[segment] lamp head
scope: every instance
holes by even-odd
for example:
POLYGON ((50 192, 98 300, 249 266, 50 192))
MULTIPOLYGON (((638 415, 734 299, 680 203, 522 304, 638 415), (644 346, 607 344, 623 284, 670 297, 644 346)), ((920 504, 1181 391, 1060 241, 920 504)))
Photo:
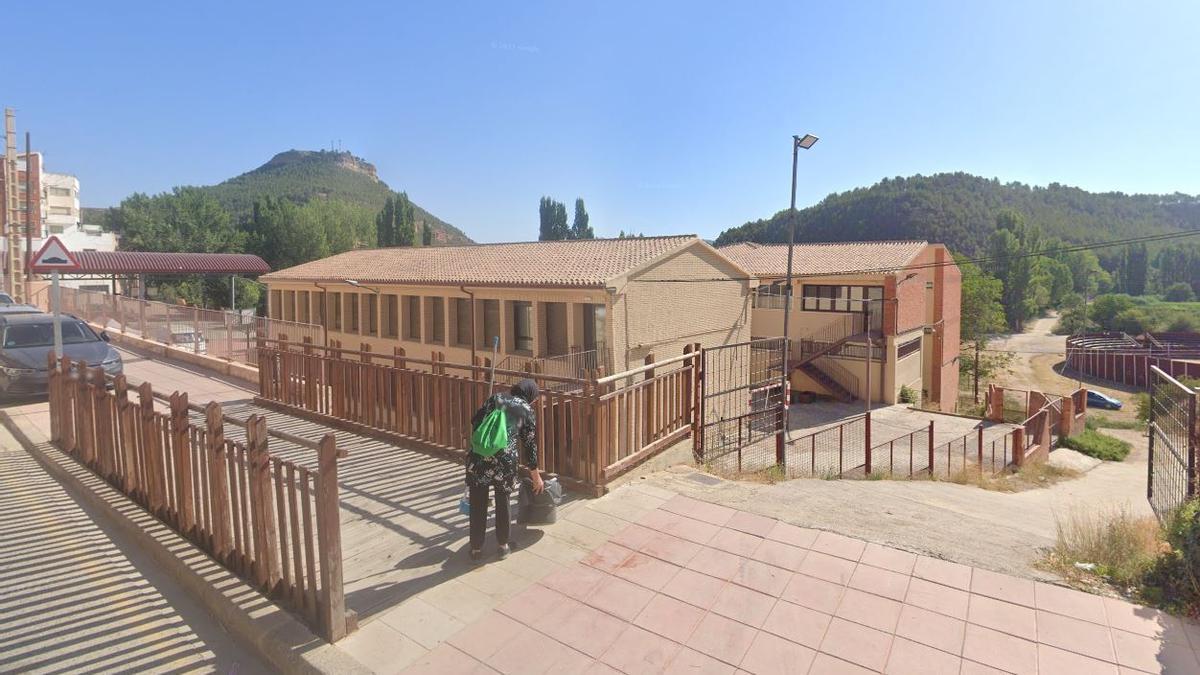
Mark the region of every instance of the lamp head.
POLYGON ((812 134, 806 134, 803 136, 794 136, 794 141, 797 147, 804 149, 809 149, 820 139, 812 134))

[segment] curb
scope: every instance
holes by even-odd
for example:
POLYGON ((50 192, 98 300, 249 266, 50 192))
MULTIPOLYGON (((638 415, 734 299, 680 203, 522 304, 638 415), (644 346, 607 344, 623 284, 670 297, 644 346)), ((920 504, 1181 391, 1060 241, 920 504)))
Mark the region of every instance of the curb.
POLYGON ((115 526, 133 539, 231 634, 266 662, 280 671, 291 673, 328 673, 369 674, 371 670, 341 650, 314 635, 308 627, 222 566, 71 457, 49 444, 34 444, 6 411, 0 411, 0 421, 13 435, 26 451, 72 494, 96 509, 115 526))

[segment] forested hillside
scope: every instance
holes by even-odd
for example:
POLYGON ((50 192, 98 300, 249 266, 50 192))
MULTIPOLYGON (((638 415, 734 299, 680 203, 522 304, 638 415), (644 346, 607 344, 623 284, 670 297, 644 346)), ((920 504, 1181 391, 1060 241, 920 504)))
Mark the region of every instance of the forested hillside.
MULTIPOLYGON (((1151 234, 1200 229, 1200 197, 1183 194, 1159 195, 1129 195, 1121 193, 1093 193, 1055 183, 1045 187, 1006 183, 960 172, 885 179, 874 185, 828 196, 817 205, 801 210, 797 237, 798 241, 840 241, 890 239, 923 239, 947 244, 952 250, 973 256, 984 251, 991 233, 996 229, 996 215, 1005 208, 1019 213, 1027 223, 1038 226, 1045 237, 1073 243, 1094 243, 1151 234)), ((768 219, 754 221, 724 231, 717 240, 718 245, 740 241, 785 242, 788 234, 785 209, 768 219)), ((1115 264, 1121 250, 1103 249, 1096 251, 1107 268, 1115 264)))

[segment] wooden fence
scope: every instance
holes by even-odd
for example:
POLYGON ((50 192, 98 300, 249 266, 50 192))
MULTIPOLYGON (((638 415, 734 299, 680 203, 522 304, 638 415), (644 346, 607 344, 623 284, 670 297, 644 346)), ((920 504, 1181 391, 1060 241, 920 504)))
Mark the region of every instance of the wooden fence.
POLYGON ((338 459, 347 455, 337 449, 332 433, 315 442, 288 436, 288 440, 316 450, 318 465, 313 469, 270 455, 267 438, 281 434, 267 429, 265 417, 254 415, 241 422, 223 414, 220 404, 212 401, 205 407, 188 404, 186 392, 170 395, 168 413, 155 409, 153 385, 143 382, 132 395, 123 375, 107 380, 102 368, 85 369, 65 358, 56 363, 51 354, 49 389, 52 443, 82 463, 239 576, 276 601, 299 614, 328 641, 336 641, 354 628, 354 616, 346 613, 343 588, 338 486, 338 459), (224 437, 225 422, 245 427, 245 442, 224 437), (192 423, 189 411, 203 411, 204 423, 192 423))
MULTIPOLYGON (((351 350, 283 339, 259 341, 260 401, 348 429, 421 444, 428 449, 458 454, 469 450, 472 416, 491 393, 507 386, 489 384, 490 368, 482 359, 471 365, 447 362, 443 353, 433 351, 429 359, 409 356, 399 347, 390 355, 373 353, 367 348, 351 350)), ((611 376, 579 379, 532 372, 495 370, 496 379, 507 381, 528 377, 537 381, 542 392, 533 406, 538 419, 537 434, 540 467, 578 489, 598 494, 610 481, 657 452, 687 437, 691 433, 695 369, 691 346, 684 355, 611 376), (656 372, 667 365, 671 370, 656 372)))

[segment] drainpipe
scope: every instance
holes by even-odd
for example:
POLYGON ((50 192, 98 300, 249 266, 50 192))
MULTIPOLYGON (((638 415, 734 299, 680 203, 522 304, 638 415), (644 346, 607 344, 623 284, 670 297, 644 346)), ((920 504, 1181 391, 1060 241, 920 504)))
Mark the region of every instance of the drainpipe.
POLYGON ((476 315, 475 296, 473 292, 468 290, 464 285, 460 285, 460 291, 466 294, 470 297, 471 316, 471 338, 470 342, 471 354, 471 363, 473 367, 475 362, 477 345, 476 342, 476 315))

